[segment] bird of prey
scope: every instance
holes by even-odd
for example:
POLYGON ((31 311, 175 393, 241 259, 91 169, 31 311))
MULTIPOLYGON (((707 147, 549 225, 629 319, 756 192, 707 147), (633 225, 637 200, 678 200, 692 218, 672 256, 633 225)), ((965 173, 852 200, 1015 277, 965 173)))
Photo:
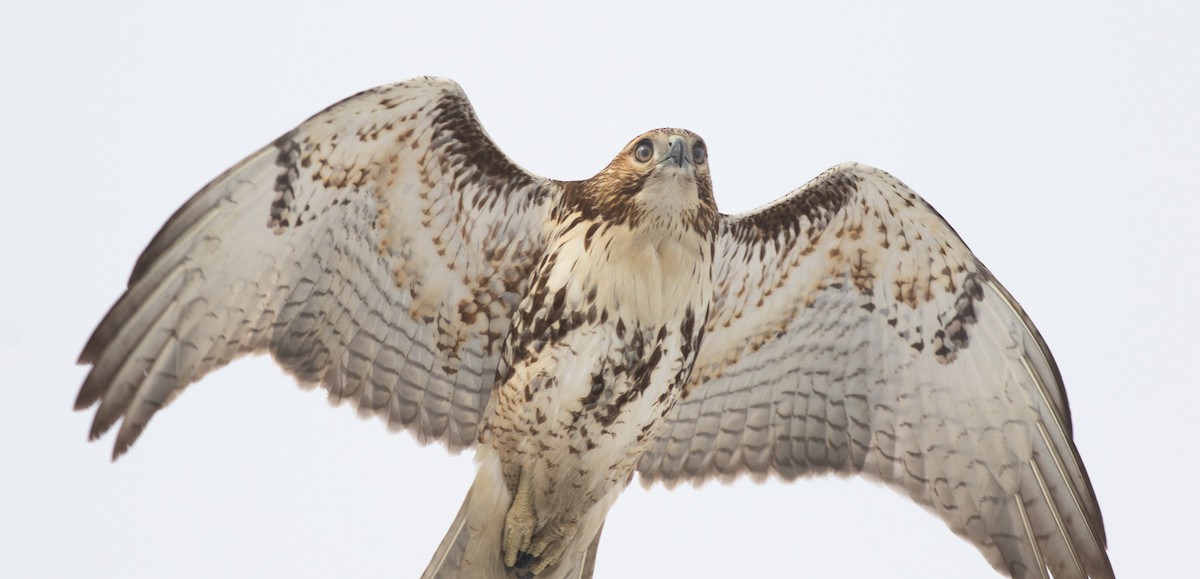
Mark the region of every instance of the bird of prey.
POLYGON ((94 440, 119 422, 114 459, 139 437, 152 416, 190 384, 242 354, 267 352, 303 386, 321 385, 331 398, 451 450, 475 449, 479 473, 424 577, 589 577, 606 513, 637 471, 643 484, 770 476, 859 475, 890 486, 936 514, 1002 573, 1017 577, 1113 577, 1100 510, 1075 444, 1062 380, 1050 352, 1026 314, 937 212, 905 185, 884 171, 853 163, 835 166, 780 200, 744 215, 721 215, 714 201, 705 141, 685 129, 655 129, 632 140, 594 178, 561 182, 531 174, 506 157, 485 133, 461 88, 450 80, 420 78, 361 92, 319 113, 216 178, 172 215, 135 264, 127 289, 96 328, 79 359, 91 367, 76 400, 77 410, 99 404, 89 436, 94 440))

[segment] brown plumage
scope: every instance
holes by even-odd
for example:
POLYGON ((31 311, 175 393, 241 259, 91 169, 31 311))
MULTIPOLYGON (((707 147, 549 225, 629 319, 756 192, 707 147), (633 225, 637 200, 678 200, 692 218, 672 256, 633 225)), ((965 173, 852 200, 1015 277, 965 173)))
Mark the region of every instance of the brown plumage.
POLYGON ((786 478, 832 472, 859 474, 889 485, 927 507, 981 551, 998 571, 1016 576, 1112 577, 1099 509, 1072 439, 1066 397, 1053 359, 1027 315, 932 208, 891 175, 855 164, 837 166, 776 203, 742 216, 716 213, 704 142, 691 132, 663 128, 635 138, 592 180, 562 183, 530 174, 509 160, 486 136, 461 89, 449 81, 425 78, 365 91, 325 110, 214 180, 175 213, 138 260, 127 291, 98 326, 79 359, 93 366, 76 401, 80 409, 99 403, 91 438, 121 422, 113 456, 128 450, 153 415, 189 384, 241 354, 268 352, 304 386, 316 385, 424 441, 475 449, 480 472, 425 576, 589 577, 605 515, 637 469, 644 483, 774 475, 786 478))

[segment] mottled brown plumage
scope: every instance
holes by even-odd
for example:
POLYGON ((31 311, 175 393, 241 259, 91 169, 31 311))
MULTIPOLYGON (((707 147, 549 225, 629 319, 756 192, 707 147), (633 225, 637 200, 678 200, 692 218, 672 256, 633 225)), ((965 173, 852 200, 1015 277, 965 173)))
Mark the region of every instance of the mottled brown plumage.
POLYGON ((487 137, 457 84, 425 77, 366 91, 328 108, 214 180, 177 211, 138 259, 127 290, 96 329, 79 360, 93 366, 76 399, 80 410, 98 403, 92 439, 121 421, 113 456, 128 450, 153 415, 189 384, 241 354, 268 352, 304 386, 322 385, 335 403, 346 401, 425 441, 475 449, 480 473, 424 576, 590 577, 604 516, 637 469, 644 483, 837 473, 860 474, 893 487, 937 514, 1002 572, 1015 576, 1112 577, 1098 505, 1072 439, 1065 391, 1049 351, 1024 312, 933 209, 893 176, 858 164, 839 165, 772 205, 744 215, 723 216, 716 209, 703 140, 688 131, 661 128, 634 139, 595 178, 565 183, 531 175, 509 160, 487 137))

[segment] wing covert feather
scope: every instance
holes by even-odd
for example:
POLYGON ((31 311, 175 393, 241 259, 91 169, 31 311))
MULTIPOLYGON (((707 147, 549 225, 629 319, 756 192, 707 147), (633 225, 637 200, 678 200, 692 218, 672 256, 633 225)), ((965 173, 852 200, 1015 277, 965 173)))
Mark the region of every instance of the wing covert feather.
POLYGON ((527 173, 504 156, 485 134, 462 90, 450 80, 422 78, 361 92, 321 112, 209 183, 173 215, 138 260, 126 291, 95 330, 79 358, 92 366, 76 401, 77 410, 99 403, 91 434, 94 439, 122 420, 113 457, 128 449, 153 415, 189 384, 240 355, 267 351, 304 385, 326 387, 332 402, 352 401, 364 415, 376 414, 394 428, 408 428, 423 442, 441 440, 454 451, 471 446, 496 373, 499 348, 513 309, 543 248, 559 184, 527 173))
POLYGON ((902 492, 940 516, 957 533, 975 544, 996 569, 1017 577, 1044 575, 1046 568, 1057 577, 1112 577, 1100 511, 1074 443, 1063 383, 1049 351, 1026 314, 939 215, 916 194, 887 173, 854 163, 832 168, 787 197, 751 213, 723 217, 714 261, 715 295, 704 342, 687 391, 638 465, 643 484, 728 479, 743 473, 759 478, 773 474, 785 479, 829 473, 860 474, 902 492))

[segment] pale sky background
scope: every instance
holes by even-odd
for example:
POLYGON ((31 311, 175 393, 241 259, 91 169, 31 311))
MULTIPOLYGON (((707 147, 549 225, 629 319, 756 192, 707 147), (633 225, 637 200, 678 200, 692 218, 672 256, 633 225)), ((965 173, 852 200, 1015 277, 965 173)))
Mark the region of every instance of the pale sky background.
MULTIPOLYGON (((204 2, 180 9, 161 2, 6 2, 0 6, 0 135, 0 299, 0 369, 5 395, 0 411, 0 573, 4 577, 418 577, 474 478, 470 454, 455 457, 325 403, 323 392, 301 392, 266 359, 244 359, 204 379, 158 416, 129 455, 111 464, 112 435, 88 445, 90 414, 70 410, 86 369, 73 364, 89 333, 121 291, 138 254, 170 213, 209 179, 322 108, 361 89, 426 73, 461 82, 490 135, 518 164, 545 176, 574 179, 592 176, 633 136, 660 125, 690 128, 707 139, 718 203, 725 212, 745 211, 781 196, 835 163, 853 159, 884 168, 928 198, 1027 309, 1054 352, 1066 381, 1077 440, 1103 510, 1114 567, 1125 577, 1166 577, 1191 569, 1199 516, 1194 422, 1200 394, 1197 375, 1200 187, 1200 16, 1184 3, 960 3, 898 7, 902 3, 805 2, 780 12, 747 3, 591 3, 595 10, 499 3, 458 8, 430 0, 409 6, 396 2, 204 2)), ((635 483, 612 510, 602 540, 596 577, 992 577, 978 552, 909 500, 871 483, 830 479, 645 491, 635 483)))

